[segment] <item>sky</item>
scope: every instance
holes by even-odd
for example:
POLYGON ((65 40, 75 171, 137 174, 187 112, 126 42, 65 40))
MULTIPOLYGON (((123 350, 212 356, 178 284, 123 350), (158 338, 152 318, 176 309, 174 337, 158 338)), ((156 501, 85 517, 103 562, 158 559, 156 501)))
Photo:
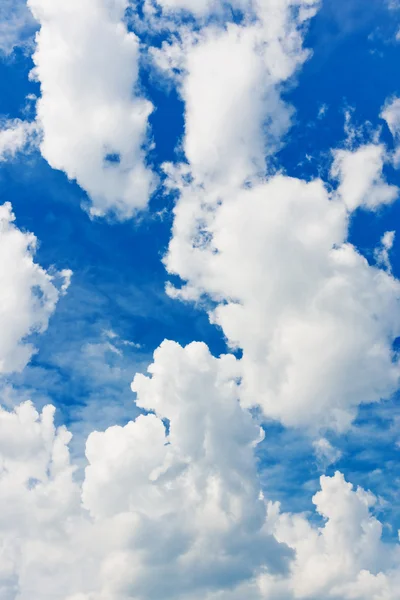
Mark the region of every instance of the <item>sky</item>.
POLYGON ((400 585, 400 393, 400 198, 400 2, 393 0, 71 0, 2 0, 0 16, 0 600, 354 600, 398 600, 400 585))

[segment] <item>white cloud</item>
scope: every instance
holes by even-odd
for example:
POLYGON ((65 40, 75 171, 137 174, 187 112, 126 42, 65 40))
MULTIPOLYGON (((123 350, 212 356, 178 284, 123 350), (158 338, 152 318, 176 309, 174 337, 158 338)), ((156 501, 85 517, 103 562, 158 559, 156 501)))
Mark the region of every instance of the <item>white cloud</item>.
POLYGON ((275 520, 274 532, 278 540, 286 543, 296 551, 296 558, 292 566, 291 577, 284 581, 265 577, 265 589, 270 593, 269 597, 283 600, 324 598, 336 600, 395 600, 398 591, 400 559, 399 544, 384 544, 381 539, 383 525, 370 514, 370 508, 376 503, 374 496, 360 488, 354 491, 352 485, 346 482, 342 474, 336 473, 334 477, 321 477, 321 490, 312 498, 317 511, 325 520, 324 526, 318 529, 312 527, 303 515, 279 515, 276 506, 270 504, 270 517, 275 520))
POLYGON ((35 30, 35 23, 29 10, 26 5, 25 0, 2 0, 0 7, 0 52, 7 55, 11 54, 16 46, 25 45, 32 37, 35 30))
POLYGON ((164 43, 161 49, 153 51, 156 64, 161 68, 168 69, 176 76, 176 70, 180 71, 178 78, 179 89, 185 104, 185 135, 183 147, 191 169, 191 175, 203 183, 208 180, 235 186, 265 171, 265 157, 278 147, 290 124, 292 109, 283 102, 280 95, 280 87, 309 56, 302 46, 304 21, 314 13, 319 3, 313 0, 289 1, 263 0, 252 5, 253 12, 249 8, 249 21, 242 25, 230 23, 224 28, 213 25, 194 33, 185 28, 181 29, 179 41, 164 43))
POLYGON ((19 119, 5 120, 1 125, 0 132, 0 162, 12 159, 20 152, 24 151, 26 152, 38 146, 39 142, 39 132, 36 123, 32 122, 23 121, 19 119))
POLYGON ((329 466, 336 463, 340 459, 342 455, 341 451, 334 447, 332 445, 327 439, 322 437, 318 439, 313 442, 313 446, 316 457, 319 467, 325 470, 329 466))
POLYGON ((86 453, 89 462, 82 483, 75 481, 68 451, 70 435, 64 428, 55 429, 53 422, 54 409, 46 406, 40 416, 28 402, 10 412, 0 409, 0 547, 6 559, 0 562, 0 587, 4 600, 46 599, 59 600, 126 600, 132 597, 149 600, 162 597, 177 600, 284 600, 324 598, 335 600, 395 600, 400 546, 381 541, 382 526, 370 513, 376 499, 362 489, 353 490, 340 474, 321 478, 321 490, 313 498, 317 511, 326 521, 322 528, 311 525, 305 516, 281 513, 278 505, 269 503, 260 492, 254 452, 261 430, 238 402, 237 376, 239 363, 231 355, 213 358, 204 344, 194 343, 184 348, 172 342, 162 343, 149 370, 151 377, 137 376, 133 384, 140 406, 157 413, 144 415, 122 427, 112 427, 103 432, 94 432, 88 437, 86 453))
MULTIPOLYGON (((189 165, 165 168, 181 194, 175 209, 173 236, 165 262, 168 270, 188 282, 179 292, 170 287, 170 294, 191 300, 212 299, 211 320, 221 327, 230 345, 244 349, 242 360, 230 355, 214 358, 202 342, 184 347, 166 340, 156 351, 148 376, 136 375, 132 385, 144 414, 128 424, 90 433, 86 445, 87 467, 79 480, 69 459, 70 433, 53 425, 54 408, 46 407, 40 416, 29 402, 10 412, 0 409, 0 558, 0 597, 5 600, 159 600, 316 600, 396 600, 399 587, 400 545, 382 542, 382 525, 373 515, 375 496, 346 482, 342 474, 321 478, 321 489, 312 499, 324 524, 318 528, 304 515, 281 513, 279 505, 268 503, 260 489, 254 451, 263 434, 248 408, 260 403, 265 415, 289 425, 346 430, 362 402, 375 402, 397 391, 400 371, 391 343, 400 333, 400 283, 387 271, 371 266, 347 240, 349 216, 358 206, 371 209, 393 201, 398 189, 387 185, 383 175, 385 148, 376 144, 336 152, 332 172, 339 180, 338 192, 330 194, 321 180, 306 182, 280 175, 263 178, 265 153, 274 152, 290 122, 290 109, 280 100, 280 88, 308 55, 301 50, 303 23, 316 9, 314 0, 262 0, 253 2, 257 20, 227 27, 211 26, 197 33, 180 31, 180 40, 156 56, 167 65, 178 60, 180 90, 186 105, 186 133, 183 145, 189 165)), ((152 175, 145 168, 141 145, 145 138, 149 104, 130 95, 137 76, 138 40, 121 25, 125 1, 28 0, 41 26, 35 58, 43 95, 38 104, 38 120, 43 130, 42 152, 50 163, 77 180, 93 199, 92 215, 114 210, 124 219, 146 204, 152 175), (105 154, 120 154, 121 163, 104 164, 105 154)), ((0 278, 6 336, 2 338, 3 372, 24 366, 34 349, 23 341, 32 329, 43 330, 70 278, 70 271, 62 272, 65 283, 58 292, 47 272, 33 262, 34 236, 15 229, 9 204, 1 208, 0 278)), ((119 372, 102 368, 105 351, 119 355, 124 341, 108 330, 102 343, 84 345, 83 359, 101 367, 105 381, 119 372)), ((314 446, 318 459, 333 464, 340 454, 321 436, 314 446)), ((389 231, 381 242, 388 254, 394 238, 389 231)), ((209 4, 195 4, 204 15, 209 4)), ((17 135, 9 147, 22 145, 17 135)))
POLYGON ((381 246, 375 250, 375 258, 378 264, 383 266, 387 271, 391 273, 392 269, 389 254, 393 247, 395 238, 395 231, 386 231, 382 237, 381 242, 381 246))
POLYGON ((400 98, 395 97, 387 103, 382 112, 381 117, 386 121, 389 128, 393 136, 396 137, 400 135, 400 98))
MULTIPOLYGON (((0 322, 1 326, 0 349, 0 375, 14 371, 20 371, 27 363, 35 351, 34 346, 26 339, 31 333, 44 331, 47 327, 49 319, 55 309, 60 293, 53 281, 54 277, 33 261, 37 240, 33 234, 21 231, 13 223, 14 217, 10 203, 5 203, 0 208, 0 322)), ((66 270, 58 274, 62 280, 62 292, 66 291, 66 286, 71 276, 71 272, 66 270)))
POLYGON ((360 206, 370 209, 375 209, 384 204, 390 204, 398 197, 399 189, 395 186, 389 185, 385 182, 382 171, 386 158, 386 150, 383 145, 370 144, 359 147, 355 151, 339 149, 334 152, 334 160, 331 172, 332 176, 338 178, 340 182, 338 193, 349 210, 353 211, 360 206))
POLYGON ((158 415, 141 416, 124 427, 112 427, 103 433, 95 432, 88 437, 86 453, 89 462, 82 485, 73 482, 66 444, 70 437, 64 429, 56 431, 52 423, 53 408, 45 407, 41 419, 30 404, 24 404, 13 413, 0 411, 0 430, 8 432, 0 446, 0 507, 8 507, 0 521, 0 536, 5 548, 12 547, 6 571, 0 579, 7 600, 12 597, 13 588, 18 587, 18 600, 80 597, 93 600, 121 600, 134 596, 149 600, 157 598, 202 598, 249 580, 260 571, 284 572, 291 552, 284 546, 277 543, 266 528, 266 505, 260 494, 253 454, 255 445, 261 438, 259 428, 237 402, 237 364, 232 355, 214 359, 204 344, 192 344, 184 349, 172 342, 164 342, 155 354, 155 361, 150 370, 152 377, 136 376, 133 386, 138 394, 138 404, 149 409, 153 407, 158 415), (170 421, 168 434, 161 417, 170 421), (78 502, 81 493, 83 506, 78 502))
MULTIPOLYGON (((165 68, 179 68, 178 84, 185 103, 185 136, 182 143, 189 165, 165 165, 168 184, 180 193, 175 209, 173 234, 164 263, 169 273, 180 276, 184 283, 182 290, 166 287, 171 296, 194 301, 211 298, 215 308, 209 310, 211 321, 220 326, 231 347, 243 349, 241 399, 245 406, 261 405, 265 415, 289 425, 344 430, 351 424, 360 403, 380 401, 398 389, 400 371, 392 350, 392 342, 400 332, 399 307, 400 284, 387 273, 372 267, 347 240, 349 214, 359 207, 372 210, 396 200, 398 188, 387 183, 383 171, 387 156, 385 146, 374 143, 335 151, 331 173, 338 181, 338 190, 331 195, 321 180, 308 183, 281 175, 265 177, 265 158, 275 151, 290 122, 290 109, 280 99, 281 86, 308 56, 302 48, 304 21, 316 12, 317 2, 279 2, 267 0, 254 3, 256 19, 223 28, 209 26, 195 34, 181 31, 181 43, 166 44, 154 58, 165 68)), ((346 126, 350 141, 356 142, 347 117, 346 126)))
POLYGON ((381 118, 385 120, 395 141, 395 150, 393 158, 394 165, 399 168, 400 164, 400 98, 395 97, 387 102, 381 114, 381 118))
POLYGON ((392 351, 392 342, 400 333, 399 306, 400 283, 384 271, 373 267, 346 241, 348 232, 348 212, 340 198, 330 196, 320 180, 309 183, 282 176, 276 176, 249 189, 241 189, 223 196, 217 191, 184 184, 175 211, 173 235, 165 261, 169 273, 178 274, 187 284, 179 291, 169 288, 169 293, 190 300, 200 299, 203 293, 218 304, 210 313, 211 320, 221 327, 230 344, 243 350, 241 400, 247 405, 260 404, 266 416, 281 420, 285 425, 298 425, 315 428, 332 427, 343 430, 349 426, 360 403, 378 401, 391 395, 398 387, 400 370, 392 351))
POLYGON ((137 210, 145 208, 155 182, 153 174, 146 165, 143 146, 147 140, 148 117, 152 110, 152 104, 141 96, 138 87, 139 41, 133 33, 129 33, 121 20, 128 2, 124 0, 88 0, 83 3, 78 0, 28 0, 28 5, 40 26, 33 58, 35 65, 34 74, 41 85, 41 97, 37 103, 37 121, 43 132, 41 153, 53 168, 62 170, 88 193, 91 201, 90 211, 92 215, 102 215, 113 210, 121 219, 132 216, 137 210))

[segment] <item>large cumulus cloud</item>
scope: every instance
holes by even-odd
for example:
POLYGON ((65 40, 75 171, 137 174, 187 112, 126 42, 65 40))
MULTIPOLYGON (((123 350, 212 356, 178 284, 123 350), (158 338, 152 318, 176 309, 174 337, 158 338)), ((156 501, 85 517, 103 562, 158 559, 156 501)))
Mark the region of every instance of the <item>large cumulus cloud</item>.
POLYGON ((164 342, 155 353, 148 377, 136 375, 133 384, 139 406, 156 412, 140 416, 123 427, 114 427, 90 434, 86 449, 88 463, 82 483, 75 477, 68 453, 69 432, 53 425, 54 408, 46 407, 41 415, 27 402, 11 412, 1 409, 0 538, 4 557, 0 573, 0 590, 4 599, 116 600, 164 598, 206 600, 249 598, 256 600, 314 599, 322 594, 327 598, 375 600, 395 598, 400 546, 381 541, 382 526, 370 512, 376 499, 362 489, 353 490, 341 474, 321 478, 321 491, 314 496, 315 507, 326 522, 322 528, 311 525, 305 516, 281 513, 278 505, 269 503, 259 486, 254 453, 261 430, 238 401, 237 362, 232 356, 212 357, 204 344, 194 343, 184 348, 173 342, 164 342))

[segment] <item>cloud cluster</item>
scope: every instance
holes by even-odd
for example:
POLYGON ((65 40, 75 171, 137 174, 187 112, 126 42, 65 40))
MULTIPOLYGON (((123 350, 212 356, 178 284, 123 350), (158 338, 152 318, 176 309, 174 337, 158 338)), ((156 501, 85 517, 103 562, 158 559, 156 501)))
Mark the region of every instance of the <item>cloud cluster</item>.
POLYGON ((19 230, 14 224, 15 219, 10 203, 5 203, 0 208, 0 322, 1 326, 0 347, 0 374, 5 374, 23 369, 35 351, 34 345, 27 339, 30 334, 37 332, 42 332, 47 328, 49 319, 55 309, 60 294, 66 290, 72 273, 67 271, 52 275, 34 262, 34 256, 37 240, 33 234, 19 230), (56 276, 61 279, 61 289, 57 288, 54 282, 56 276))
POLYGON ((296 559, 292 565, 290 577, 284 581, 266 576, 262 588, 266 598, 284 600, 324 598, 338 600, 395 600, 400 579, 400 544, 384 544, 381 539, 382 533, 382 524, 369 512, 377 500, 373 495, 360 488, 354 490, 352 485, 346 481, 341 473, 337 472, 333 477, 321 476, 321 489, 313 498, 316 510, 324 520, 324 525, 318 529, 312 527, 304 516, 280 514, 277 505, 270 505, 270 518, 274 524, 272 528, 278 540, 286 543, 296 551, 296 559))
MULTIPOLYGON (((385 181, 384 166, 389 159, 385 146, 375 142, 334 150, 329 183, 319 179, 307 182, 280 174, 269 174, 268 152, 274 152, 290 122, 290 109, 280 99, 282 83, 292 76, 308 54, 301 48, 305 19, 317 9, 314 2, 265 2, 254 3, 256 20, 218 30, 208 25, 192 43, 181 42, 186 54, 178 84, 185 103, 185 136, 183 142, 187 165, 165 165, 169 185, 179 191, 171 240, 165 260, 167 270, 185 282, 180 290, 169 286, 168 293, 183 300, 206 301, 211 321, 221 327, 230 347, 243 350, 241 400, 245 406, 261 405, 265 417, 276 419, 286 425, 345 430, 351 424, 359 404, 374 402, 390 397, 398 388, 400 369, 392 344, 400 333, 399 309, 400 285, 389 272, 372 265, 347 241, 350 216, 356 209, 375 210, 396 200, 399 190, 385 181), (336 187, 330 192, 327 183, 336 187)), ((166 44, 157 58, 166 66, 176 64, 175 46, 166 44)))
MULTIPOLYGON (((166 185, 178 190, 171 242, 164 260, 167 270, 184 281, 181 289, 167 288, 172 296, 206 305, 211 321, 221 328, 230 348, 243 350, 240 359, 231 354, 213 357, 205 344, 194 342, 185 347, 167 340, 156 350, 147 375, 136 375, 131 386, 142 414, 127 424, 89 433, 86 445, 87 466, 82 473, 70 462, 68 429, 54 426, 54 408, 47 405, 39 415, 30 401, 0 412, 0 600, 14 600, 300 600, 397 600, 400 581, 400 547, 397 541, 383 541, 383 526, 373 513, 377 498, 361 488, 354 489, 341 473, 321 478, 313 515, 286 513, 268 499, 268 479, 263 490, 258 479, 256 448, 265 435, 251 409, 260 405, 264 417, 311 430, 318 436, 313 446, 321 466, 333 465, 341 456, 320 431, 330 428, 345 432, 361 404, 389 397, 399 388, 400 365, 394 342, 400 334, 400 283, 391 273, 389 254, 396 233, 387 231, 376 251, 376 264, 370 264, 348 240, 349 222, 355 210, 375 210, 394 201, 399 190, 385 181, 384 168, 389 153, 377 142, 334 150, 329 182, 301 180, 273 172, 268 158, 281 145, 294 111, 282 99, 282 91, 309 54, 303 48, 304 27, 319 5, 316 0, 237 0, 230 7, 245 11, 242 20, 223 22, 222 8, 210 0, 147 0, 142 11, 165 14, 175 27, 167 41, 152 53, 155 64, 174 81, 185 104, 184 165, 165 165, 166 185), (194 13, 195 27, 186 16, 179 22, 182 11, 194 13)), ((146 205, 155 180, 144 154, 150 105, 138 90, 139 41, 123 24, 127 0, 27 0, 40 26, 34 58, 35 75, 42 85, 35 126, 13 122, 0 140, 0 155, 12 155, 27 142, 29 126, 41 128, 41 151, 52 167, 63 170, 89 193, 93 216, 113 211, 124 219, 146 205)), ((60 296, 68 288, 71 272, 63 271, 60 291, 53 276, 33 261, 36 237, 15 228, 10 204, 0 206, 0 374, 22 369, 35 351, 26 336, 44 330, 60 296)), ((106 350, 119 353, 114 333, 107 331, 104 345, 86 344, 83 358, 95 361, 106 350)), ((384 116, 396 137, 396 107, 389 105, 384 116)))
POLYGON ((221 327, 230 345, 243 350, 241 398, 245 405, 261 404, 265 415, 289 425, 346 429, 354 416, 358 404, 388 398, 398 387, 400 368, 391 345, 400 333, 399 309, 400 283, 387 272, 369 264, 347 240, 349 217, 346 207, 357 202, 375 206, 378 197, 383 201, 398 191, 379 182, 364 169, 363 175, 354 170, 355 184, 343 177, 337 194, 332 198, 320 179, 309 183, 280 175, 247 189, 238 189, 225 197, 213 190, 206 195, 200 186, 183 185, 175 213, 173 235, 165 261, 169 272, 180 275, 187 283, 180 290, 169 287, 169 293, 187 300, 199 300, 205 294, 217 305, 209 310, 212 321, 221 327))
POLYGON ((278 505, 269 503, 261 492, 256 472, 255 447, 261 438, 259 427, 238 402, 238 363, 232 355, 213 358, 204 344, 194 343, 184 348, 173 342, 164 342, 154 354, 154 362, 149 368, 150 377, 136 376, 132 385, 137 394, 137 405, 150 412, 125 425, 90 434, 86 448, 88 463, 82 483, 76 482, 68 451, 70 435, 65 428, 55 428, 53 421, 54 409, 48 405, 39 415, 29 402, 10 412, 0 410, 0 459, 1 545, 0 592, 3 599, 112 600, 170 598, 176 600, 237 600, 244 597, 254 600, 281 600, 325 598, 339 600, 394 600, 398 582, 394 570, 399 564, 399 545, 381 542, 382 526, 370 513, 375 497, 363 490, 354 490, 338 472, 333 478, 321 477, 321 491, 313 498, 318 512, 326 521, 321 529, 311 525, 305 516, 281 513, 278 505))
POLYGON ((148 119, 153 105, 140 94, 138 79, 140 51, 139 42, 134 33, 128 32, 122 20, 129 0, 89 0, 83 4, 78 0, 72 0, 67 3, 62 0, 29 0, 28 5, 40 26, 36 39, 36 49, 33 55, 35 65, 34 76, 41 84, 41 96, 37 103, 37 122, 42 130, 43 138, 40 148, 43 156, 53 168, 64 171, 71 180, 76 180, 90 197, 90 213, 95 216, 111 211, 121 218, 131 217, 137 210, 145 208, 155 184, 154 175, 146 164, 144 147, 147 142, 148 119))

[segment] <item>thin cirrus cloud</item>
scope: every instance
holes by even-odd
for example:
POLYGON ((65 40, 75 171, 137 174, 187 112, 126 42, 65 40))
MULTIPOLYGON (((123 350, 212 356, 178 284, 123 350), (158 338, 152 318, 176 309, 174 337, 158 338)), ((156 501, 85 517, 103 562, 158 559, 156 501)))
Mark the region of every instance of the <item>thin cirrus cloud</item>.
MULTIPOLYGON (((131 385, 141 414, 127 423, 88 433, 83 473, 70 458, 71 435, 65 426, 56 427, 52 405, 38 412, 30 401, 0 412, 0 575, 0 596, 6 600, 159 600, 316 600, 397 600, 400 581, 400 545, 387 538, 375 511, 381 499, 349 482, 341 472, 319 478, 319 491, 312 495, 313 514, 294 514, 268 499, 268 483, 261 489, 256 451, 261 441, 269 448, 261 423, 264 419, 306 431, 323 471, 342 458, 324 434, 329 430, 348 432, 360 406, 390 397, 398 390, 400 369, 395 343, 400 334, 400 283, 392 274, 390 259, 396 232, 387 230, 375 252, 375 263, 369 262, 349 240, 350 221, 361 210, 373 214, 397 200, 398 188, 385 180, 390 154, 377 140, 345 145, 331 152, 329 176, 305 181, 276 170, 274 160, 296 113, 282 95, 310 54, 303 46, 308 24, 321 4, 313 0, 259 0, 230 4, 245 17, 224 22, 227 13, 211 1, 162 0, 143 4, 144 27, 150 27, 155 15, 171 30, 168 39, 149 50, 155 72, 171 79, 184 103, 185 132, 181 144, 186 162, 163 165, 166 187, 176 191, 172 233, 164 263, 169 274, 181 277, 182 287, 167 286, 170 296, 208 306, 210 321, 223 331, 228 351, 217 359, 202 341, 183 346, 167 339, 156 349, 147 374, 136 374, 131 385)), ((155 177, 146 164, 145 146, 151 105, 137 89, 140 47, 137 37, 124 26, 125 0, 91 0, 87 3, 29 0, 29 5, 40 26, 33 58, 41 90, 36 119, 41 152, 52 167, 62 170, 88 193, 92 216, 114 212, 123 220, 147 205, 155 177)), ((34 351, 26 336, 45 329, 61 293, 66 293, 72 272, 65 270, 60 291, 52 274, 32 261, 37 238, 15 227, 10 205, 1 206, 1 324, 0 365, 3 373, 24 368, 34 351)), ((0 137, 3 158, 14 157, 30 137, 22 123, 14 121, 0 137)), ((111 330, 101 344, 87 343, 83 360, 100 359, 106 350, 121 352, 111 330)), ((388 104, 383 115, 396 135, 393 105, 388 104)))

